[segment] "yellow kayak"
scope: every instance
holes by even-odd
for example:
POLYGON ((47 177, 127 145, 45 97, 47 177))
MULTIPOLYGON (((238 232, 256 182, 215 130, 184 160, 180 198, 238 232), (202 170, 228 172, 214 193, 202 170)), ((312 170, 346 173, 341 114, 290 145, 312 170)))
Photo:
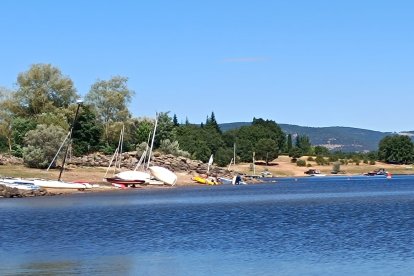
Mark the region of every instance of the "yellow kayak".
POLYGON ((209 179, 204 178, 199 176, 195 176, 191 179, 193 179, 193 181, 203 184, 212 185, 217 185, 218 183, 209 179))

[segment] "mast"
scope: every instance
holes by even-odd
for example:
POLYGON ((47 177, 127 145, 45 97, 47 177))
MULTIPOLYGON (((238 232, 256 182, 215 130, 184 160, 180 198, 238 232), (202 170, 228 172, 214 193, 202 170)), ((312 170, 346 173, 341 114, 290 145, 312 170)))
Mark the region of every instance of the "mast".
POLYGON ((68 136, 68 145, 66 149, 62 164, 59 175, 58 180, 59 181, 61 180, 61 176, 64 169, 64 167, 68 152, 70 144, 72 140, 72 136, 73 130, 75 123, 76 122, 80 107, 82 105, 83 101, 84 100, 79 99, 78 101, 77 99, 77 107, 74 119, 71 126, 68 136))
POLYGON ((156 112, 156 116, 154 129, 152 139, 151 145, 148 158, 147 169, 149 168, 152 152, 154 142, 156 131, 158 119, 158 115, 156 112))

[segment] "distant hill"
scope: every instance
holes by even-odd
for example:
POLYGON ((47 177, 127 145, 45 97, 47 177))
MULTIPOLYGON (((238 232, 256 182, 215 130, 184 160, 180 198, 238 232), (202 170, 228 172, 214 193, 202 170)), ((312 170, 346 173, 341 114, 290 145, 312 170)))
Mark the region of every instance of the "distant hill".
MULTIPOLYGON (((279 125, 285 133, 290 134, 294 137, 297 135, 307 135, 313 145, 319 145, 324 146, 334 151, 355 152, 360 152, 377 150, 378 148, 379 141, 386 136, 393 134, 388 132, 382 132, 356 128, 335 126, 333 127, 305 127, 296 125, 284 124, 279 124, 279 125)), ((224 132, 229 130, 251 125, 251 122, 235 122, 233 123, 227 123, 218 125, 224 132)), ((409 135, 414 139, 414 131, 407 131, 400 134, 409 135)))

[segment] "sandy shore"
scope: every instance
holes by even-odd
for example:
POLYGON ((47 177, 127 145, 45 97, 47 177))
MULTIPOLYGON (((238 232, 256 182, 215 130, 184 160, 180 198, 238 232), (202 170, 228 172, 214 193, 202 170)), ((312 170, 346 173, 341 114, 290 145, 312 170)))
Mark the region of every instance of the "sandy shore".
MULTIPOLYGON (((269 172, 275 177, 304 177, 308 176, 304 172, 311 168, 319 170, 324 174, 331 175, 332 165, 320 166, 316 165, 316 163, 307 161, 308 166, 304 167, 298 167, 295 163, 291 163, 289 157, 285 156, 281 156, 272 162, 279 164, 274 166, 267 166, 257 165, 253 167, 251 163, 243 163, 230 166, 230 175, 234 175, 238 173, 247 175, 258 174, 265 171, 269 172)), ((82 181, 90 183, 99 184, 101 187, 83 191, 79 191, 71 189, 47 189, 47 191, 57 194, 80 193, 113 191, 119 189, 104 180, 106 168, 98 167, 75 167, 65 169, 61 179, 68 182, 77 182, 82 181)), ((378 162, 374 165, 362 164, 357 165, 355 164, 341 165, 340 170, 344 172, 344 175, 361 175, 367 172, 382 168, 394 174, 414 174, 413 166, 401 165, 392 165, 378 162)), ((32 169, 17 165, 10 166, 4 165, 0 167, 0 175, 10 177, 37 178, 57 180, 59 175, 59 170, 52 170, 48 171, 36 169, 32 169)), ((196 183, 192 180, 193 176, 198 175, 194 172, 176 172, 177 178, 176 186, 204 185, 196 183)), ((164 188, 170 188, 170 186, 150 185, 144 185, 139 188, 145 189, 164 188)), ((112 175, 113 172, 109 172, 107 176, 112 175)), ((307 160, 305 156, 302 160, 307 160)))

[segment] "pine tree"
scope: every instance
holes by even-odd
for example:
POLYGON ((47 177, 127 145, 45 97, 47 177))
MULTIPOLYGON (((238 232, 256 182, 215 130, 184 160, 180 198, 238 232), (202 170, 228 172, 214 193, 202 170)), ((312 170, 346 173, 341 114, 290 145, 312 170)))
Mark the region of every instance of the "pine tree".
POLYGON ((174 127, 179 126, 178 120, 176 114, 174 114, 173 119, 173 125, 176 126, 174 127))

